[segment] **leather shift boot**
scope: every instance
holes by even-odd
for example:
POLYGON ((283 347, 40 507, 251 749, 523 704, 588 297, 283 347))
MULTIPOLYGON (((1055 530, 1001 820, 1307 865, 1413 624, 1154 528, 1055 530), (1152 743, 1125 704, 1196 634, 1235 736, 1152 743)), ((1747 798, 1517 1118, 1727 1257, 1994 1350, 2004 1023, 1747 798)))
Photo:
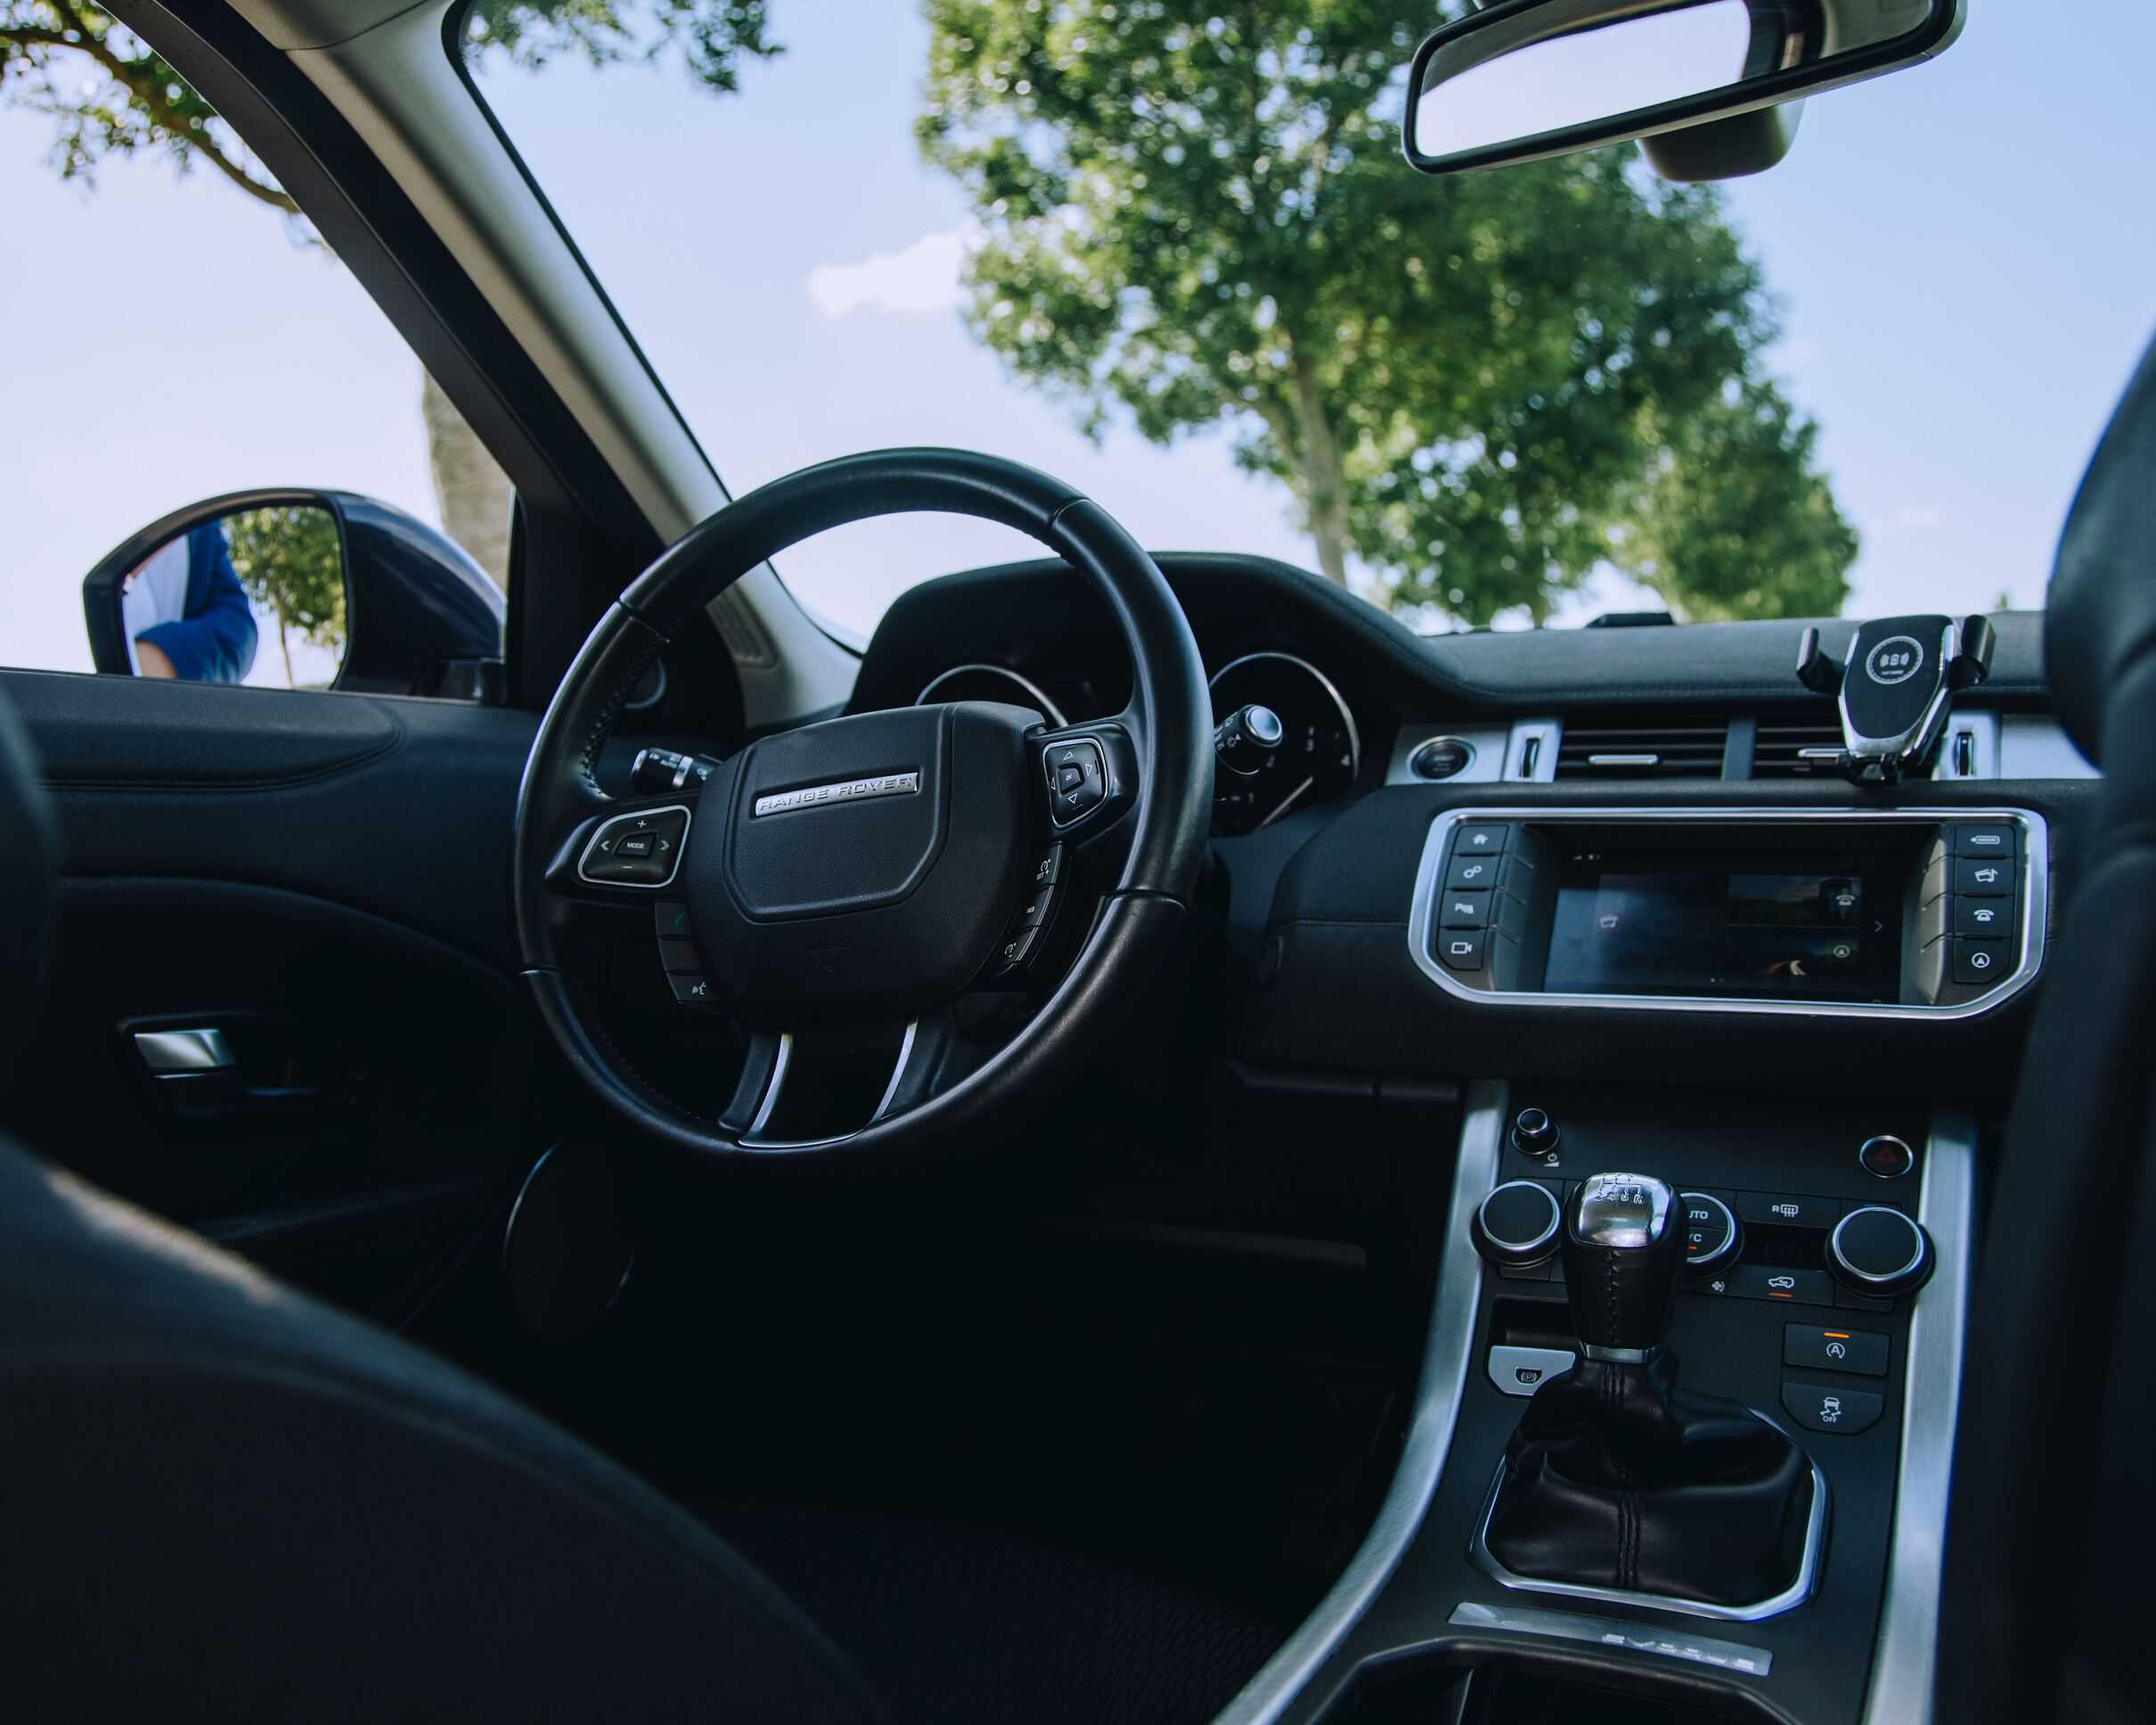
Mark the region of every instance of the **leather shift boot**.
POLYGON ((1536 1393, 1507 1448, 1507 1473, 1485 1540, 1490 1551, 1507 1569, 1531 1578, 1644 1592, 1728 1606, 1754 1605, 1786 1590, 1800 1570, 1814 1486, 1809 1460, 1784 1434, 1735 1403, 1676 1393, 1676 1361, 1666 1348, 1649 1364, 1614 1364, 1586 1359, 1536 1393))

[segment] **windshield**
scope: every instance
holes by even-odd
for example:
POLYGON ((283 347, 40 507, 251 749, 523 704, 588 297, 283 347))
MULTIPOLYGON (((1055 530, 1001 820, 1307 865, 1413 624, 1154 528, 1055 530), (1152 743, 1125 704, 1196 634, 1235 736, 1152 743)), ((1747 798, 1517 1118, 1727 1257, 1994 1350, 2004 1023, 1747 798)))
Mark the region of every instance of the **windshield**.
MULTIPOLYGON (((1696 189, 1656 179, 1635 146, 1434 181, 1398 157, 1403 68, 1441 6, 1117 4, 1112 0, 928 0, 928 4, 718 4, 652 11, 617 0, 579 41, 513 39, 521 8, 483 4, 467 17, 468 58, 489 102, 735 494, 822 458, 902 443, 975 446, 1035 464, 1089 491, 1152 548, 1263 552, 1323 573, 1423 629, 1580 623, 1610 611, 1666 610, 1685 620, 2040 606, 2058 529, 2089 451, 2148 331, 2156 226, 2143 217, 2151 136, 2137 72, 2156 49, 2156 20, 2135 0, 2077 6, 2071 29, 2036 8, 1979 7, 1960 43, 1931 65, 1813 99, 1789 159, 1760 177, 1696 189)), ((913 582, 1035 551, 1003 529, 935 516, 845 529, 784 553, 779 572, 814 615, 855 642, 913 582)))

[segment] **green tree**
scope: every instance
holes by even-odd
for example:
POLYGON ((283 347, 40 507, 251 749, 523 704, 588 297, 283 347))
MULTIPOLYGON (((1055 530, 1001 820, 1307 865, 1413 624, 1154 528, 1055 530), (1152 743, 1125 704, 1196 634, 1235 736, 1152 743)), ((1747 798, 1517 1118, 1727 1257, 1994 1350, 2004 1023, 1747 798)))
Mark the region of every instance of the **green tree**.
MULTIPOLYGON (((244 193, 281 212, 310 238, 297 206, 237 135, 159 54, 102 9, 84 0, 0 0, 0 103, 49 116, 55 124, 50 161, 61 178, 90 187, 102 161, 144 153, 164 152, 181 174, 203 164, 244 193)), ((692 81, 716 93, 734 91, 741 59, 774 56, 780 49, 768 37, 765 0, 476 0, 466 17, 466 53, 535 68, 559 55, 575 55, 600 67, 678 53, 692 81)), ((422 417, 444 526, 501 581, 506 574, 509 501, 508 480, 430 376, 422 376, 422 417)))
POLYGON ((1778 327, 1759 272, 1725 222, 1717 193, 1656 181, 1630 148, 1433 181, 1410 172, 1398 156, 1399 72, 1441 8, 1359 0, 926 0, 932 37, 920 147, 966 188, 983 234, 968 266, 968 326, 1020 377, 1062 393, 1096 437, 1123 415, 1155 442, 1224 427, 1243 465, 1288 486, 1327 576, 1343 582, 1353 553, 1395 606, 1431 606, 1474 623, 1523 604, 1538 620, 1605 560, 1652 586, 1686 616, 1837 610, 1857 544, 1812 457, 1816 429, 1784 400, 1762 364, 1778 327))
POLYGON ((336 519, 328 511, 312 505, 264 507, 231 515, 223 523, 234 570, 254 607, 274 615, 288 686, 295 686, 290 637, 295 633, 313 644, 340 653, 347 638, 346 596, 341 540, 336 519))

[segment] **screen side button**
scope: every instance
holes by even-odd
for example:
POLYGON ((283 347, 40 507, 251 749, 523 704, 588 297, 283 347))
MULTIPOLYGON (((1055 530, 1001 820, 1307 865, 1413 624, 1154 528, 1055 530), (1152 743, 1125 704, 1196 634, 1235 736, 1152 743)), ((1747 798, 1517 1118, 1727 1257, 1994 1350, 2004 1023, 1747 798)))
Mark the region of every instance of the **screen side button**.
POLYGON ((1466 972, 1481 971, 1485 961, 1487 930, 1441 928, 1433 935, 1433 943, 1438 958, 1448 969, 1466 972))
POLYGON ((1955 982, 1980 985, 2000 980, 2013 969, 2013 965, 2005 945, 1997 940, 1956 940, 1953 943, 1952 974, 1955 982))
POLYGON ((2019 851, 2015 828, 2005 824, 1961 824, 1952 828, 1954 854, 1961 858, 2014 858, 2019 851))
POLYGON ((1458 830, 1452 840, 1451 854, 1455 858, 1474 855, 1493 855, 1500 854, 1507 848, 1511 829, 1502 824, 1479 825, 1464 825, 1458 830))
POLYGON ((1447 891, 1441 895, 1439 920, 1441 927, 1445 928, 1480 929, 1489 923, 1492 893, 1488 890, 1447 891))
POLYGON ((1488 855, 1463 854, 1456 850, 1447 870, 1445 887, 1448 892, 1462 890, 1486 890, 1495 887, 1501 864, 1500 857, 1488 855))

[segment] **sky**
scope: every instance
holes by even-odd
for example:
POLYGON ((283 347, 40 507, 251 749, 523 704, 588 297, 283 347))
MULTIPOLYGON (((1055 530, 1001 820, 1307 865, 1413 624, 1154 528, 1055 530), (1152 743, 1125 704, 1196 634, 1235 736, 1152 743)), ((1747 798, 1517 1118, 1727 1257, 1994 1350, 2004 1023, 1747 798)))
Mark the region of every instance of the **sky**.
MULTIPOLYGON (((1769 362, 1822 428, 1820 456, 1863 540, 1850 614, 2039 604, 2060 524, 2105 417, 2156 322, 2156 223, 2148 219, 2156 134, 2140 70, 2156 61, 2156 10, 2137 0, 2084 0, 2057 29, 2050 8, 1976 0, 1964 38, 1934 64, 1813 100, 1792 157, 1774 172, 1727 187, 1729 212, 1783 305, 1787 333, 1769 362)), ((1236 470, 1223 434, 1156 447, 1124 429, 1090 444, 1062 406, 1010 379, 963 331, 955 306, 968 228, 963 198, 914 151, 927 31, 906 0, 779 0, 772 11, 785 57, 743 68, 741 95, 714 99, 670 66, 488 68, 481 86, 734 492, 814 461, 887 444, 951 443, 1015 456, 1082 486, 1156 549, 1237 549, 1313 563, 1283 490, 1236 470)), ((176 179, 163 156, 104 166, 93 192, 55 180, 48 120, 0 109, 0 327, 12 337, 0 384, 0 487, 12 552, 0 579, 0 660, 86 669, 80 577, 115 543, 164 511, 217 491, 267 483, 341 486, 434 519, 414 359, 339 264, 207 169, 176 179)), ((843 528, 780 556, 779 570, 815 610, 857 634, 912 580, 1033 551, 1010 531, 945 517, 911 517, 843 528)), ((1560 622, 1648 601, 1610 579, 1568 602, 1560 622)))

